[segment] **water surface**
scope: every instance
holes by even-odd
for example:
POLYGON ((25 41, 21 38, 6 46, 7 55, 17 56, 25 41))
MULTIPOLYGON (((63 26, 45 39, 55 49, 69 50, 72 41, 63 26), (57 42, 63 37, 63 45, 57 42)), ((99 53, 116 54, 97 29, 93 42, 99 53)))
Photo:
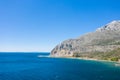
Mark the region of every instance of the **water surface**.
POLYGON ((84 60, 72 59, 57 58, 37 57, 38 55, 42 55, 46 56, 50 54, 48 53, 0 53, 0 80, 120 80, 120 67, 116 67, 114 64, 116 63, 109 62, 91 61, 84 60))

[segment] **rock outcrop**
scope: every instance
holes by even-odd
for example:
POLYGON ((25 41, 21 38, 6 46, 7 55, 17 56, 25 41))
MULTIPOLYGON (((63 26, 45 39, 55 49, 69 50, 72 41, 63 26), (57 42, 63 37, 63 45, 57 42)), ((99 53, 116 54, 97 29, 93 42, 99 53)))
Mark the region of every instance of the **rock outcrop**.
POLYGON ((106 52, 111 51, 115 49, 120 48, 120 21, 114 21, 110 23, 100 28, 99 28, 94 32, 88 33, 82 36, 75 39, 69 39, 65 41, 64 41, 56 46, 51 52, 50 56, 57 57, 70 57, 74 56, 75 53, 86 53, 101 52, 106 52))

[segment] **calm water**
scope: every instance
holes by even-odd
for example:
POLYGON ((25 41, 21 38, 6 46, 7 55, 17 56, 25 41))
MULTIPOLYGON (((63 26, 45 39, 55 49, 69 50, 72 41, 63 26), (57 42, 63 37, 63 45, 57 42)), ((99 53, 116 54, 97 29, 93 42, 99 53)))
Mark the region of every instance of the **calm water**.
MULTIPOLYGON (((120 80, 120 68, 113 65, 115 64, 113 63, 93 61, 79 60, 75 59, 71 59, 55 58, 40 58, 36 57, 39 55, 43 55, 43 53, 0 53, 0 80, 120 80)), ((48 53, 47 54, 48 56, 48 53)))

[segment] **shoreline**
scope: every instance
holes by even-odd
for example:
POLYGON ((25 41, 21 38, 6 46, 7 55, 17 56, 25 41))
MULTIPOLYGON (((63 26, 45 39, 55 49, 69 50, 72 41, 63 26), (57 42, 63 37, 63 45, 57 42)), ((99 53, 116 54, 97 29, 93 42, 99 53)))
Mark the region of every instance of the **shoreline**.
POLYGON ((53 58, 58 58, 71 59, 84 60, 88 61, 92 61, 103 62, 110 63, 114 63, 114 66, 119 67, 120 67, 120 61, 113 61, 105 60, 101 60, 93 58, 81 57, 60 57, 48 56, 38 56, 40 59, 40 57, 53 58))
POLYGON ((73 59, 84 60, 97 61, 112 62, 120 63, 119 61, 114 61, 106 60, 102 60, 93 58, 81 57, 59 57, 47 56, 39 56, 37 57, 41 57, 54 58, 60 58, 73 59))
POLYGON ((81 57, 51 57, 54 58, 60 58, 73 59, 84 60, 97 61, 110 62, 114 62, 119 63, 117 61, 113 61, 105 60, 100 60, 93 58, 81 57))
MULTIPOLYGON (((105 62, 110 63, 108 62, 114 63, 114 67, 115 66, 118 67, 116 66, 120 67, 120 62, 118 61, 113 61, 105 60, 101 60, 93 58, 81 57, 57 57, 49 56, 45 56, 43 57, 50 58, 58 58, 71 59, 84 60, 88 61, 92 61, 105 62)), ((39 58, 44 56, 38 56, 39 58)))
POLYGON ((113 61, 105 60, 101 60, 93 58, 88 58, 84 57, 86 58, 82 57, 77 57, 79 58, 73 57, 65 57, 67 58, 74 59, 87 60, 92 61, 96 61, 109 62, 113 62, 118 63, 118 61, 113 61))

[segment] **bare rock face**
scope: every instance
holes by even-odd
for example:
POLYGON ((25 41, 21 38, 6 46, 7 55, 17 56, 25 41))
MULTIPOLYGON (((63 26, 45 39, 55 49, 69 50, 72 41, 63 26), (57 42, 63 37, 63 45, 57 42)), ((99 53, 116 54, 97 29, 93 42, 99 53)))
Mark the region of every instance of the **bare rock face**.
POLYGON ((112 22, 108 24, 103 27, 97 29, 97 31, 101 31, 100 32, 108 30, 114 31, 118 31, 119 30, 120 32, 120 21, 119 20, 117 21, 112 21, 112 22))
POLYGON ((73 53, 81 53, 96 52, 96 51, 99 52, 105 52, 113 50, 117 48, 120 48, 120 21, 114 21, 108 24, 103 27, 99 28, 94 32, 89 33, 84 35, 80 37, 75 39, 71 39, 64 41, 56 46, 51 52, 50 56, 57 57, 71 57, 75 54, 73 53))

